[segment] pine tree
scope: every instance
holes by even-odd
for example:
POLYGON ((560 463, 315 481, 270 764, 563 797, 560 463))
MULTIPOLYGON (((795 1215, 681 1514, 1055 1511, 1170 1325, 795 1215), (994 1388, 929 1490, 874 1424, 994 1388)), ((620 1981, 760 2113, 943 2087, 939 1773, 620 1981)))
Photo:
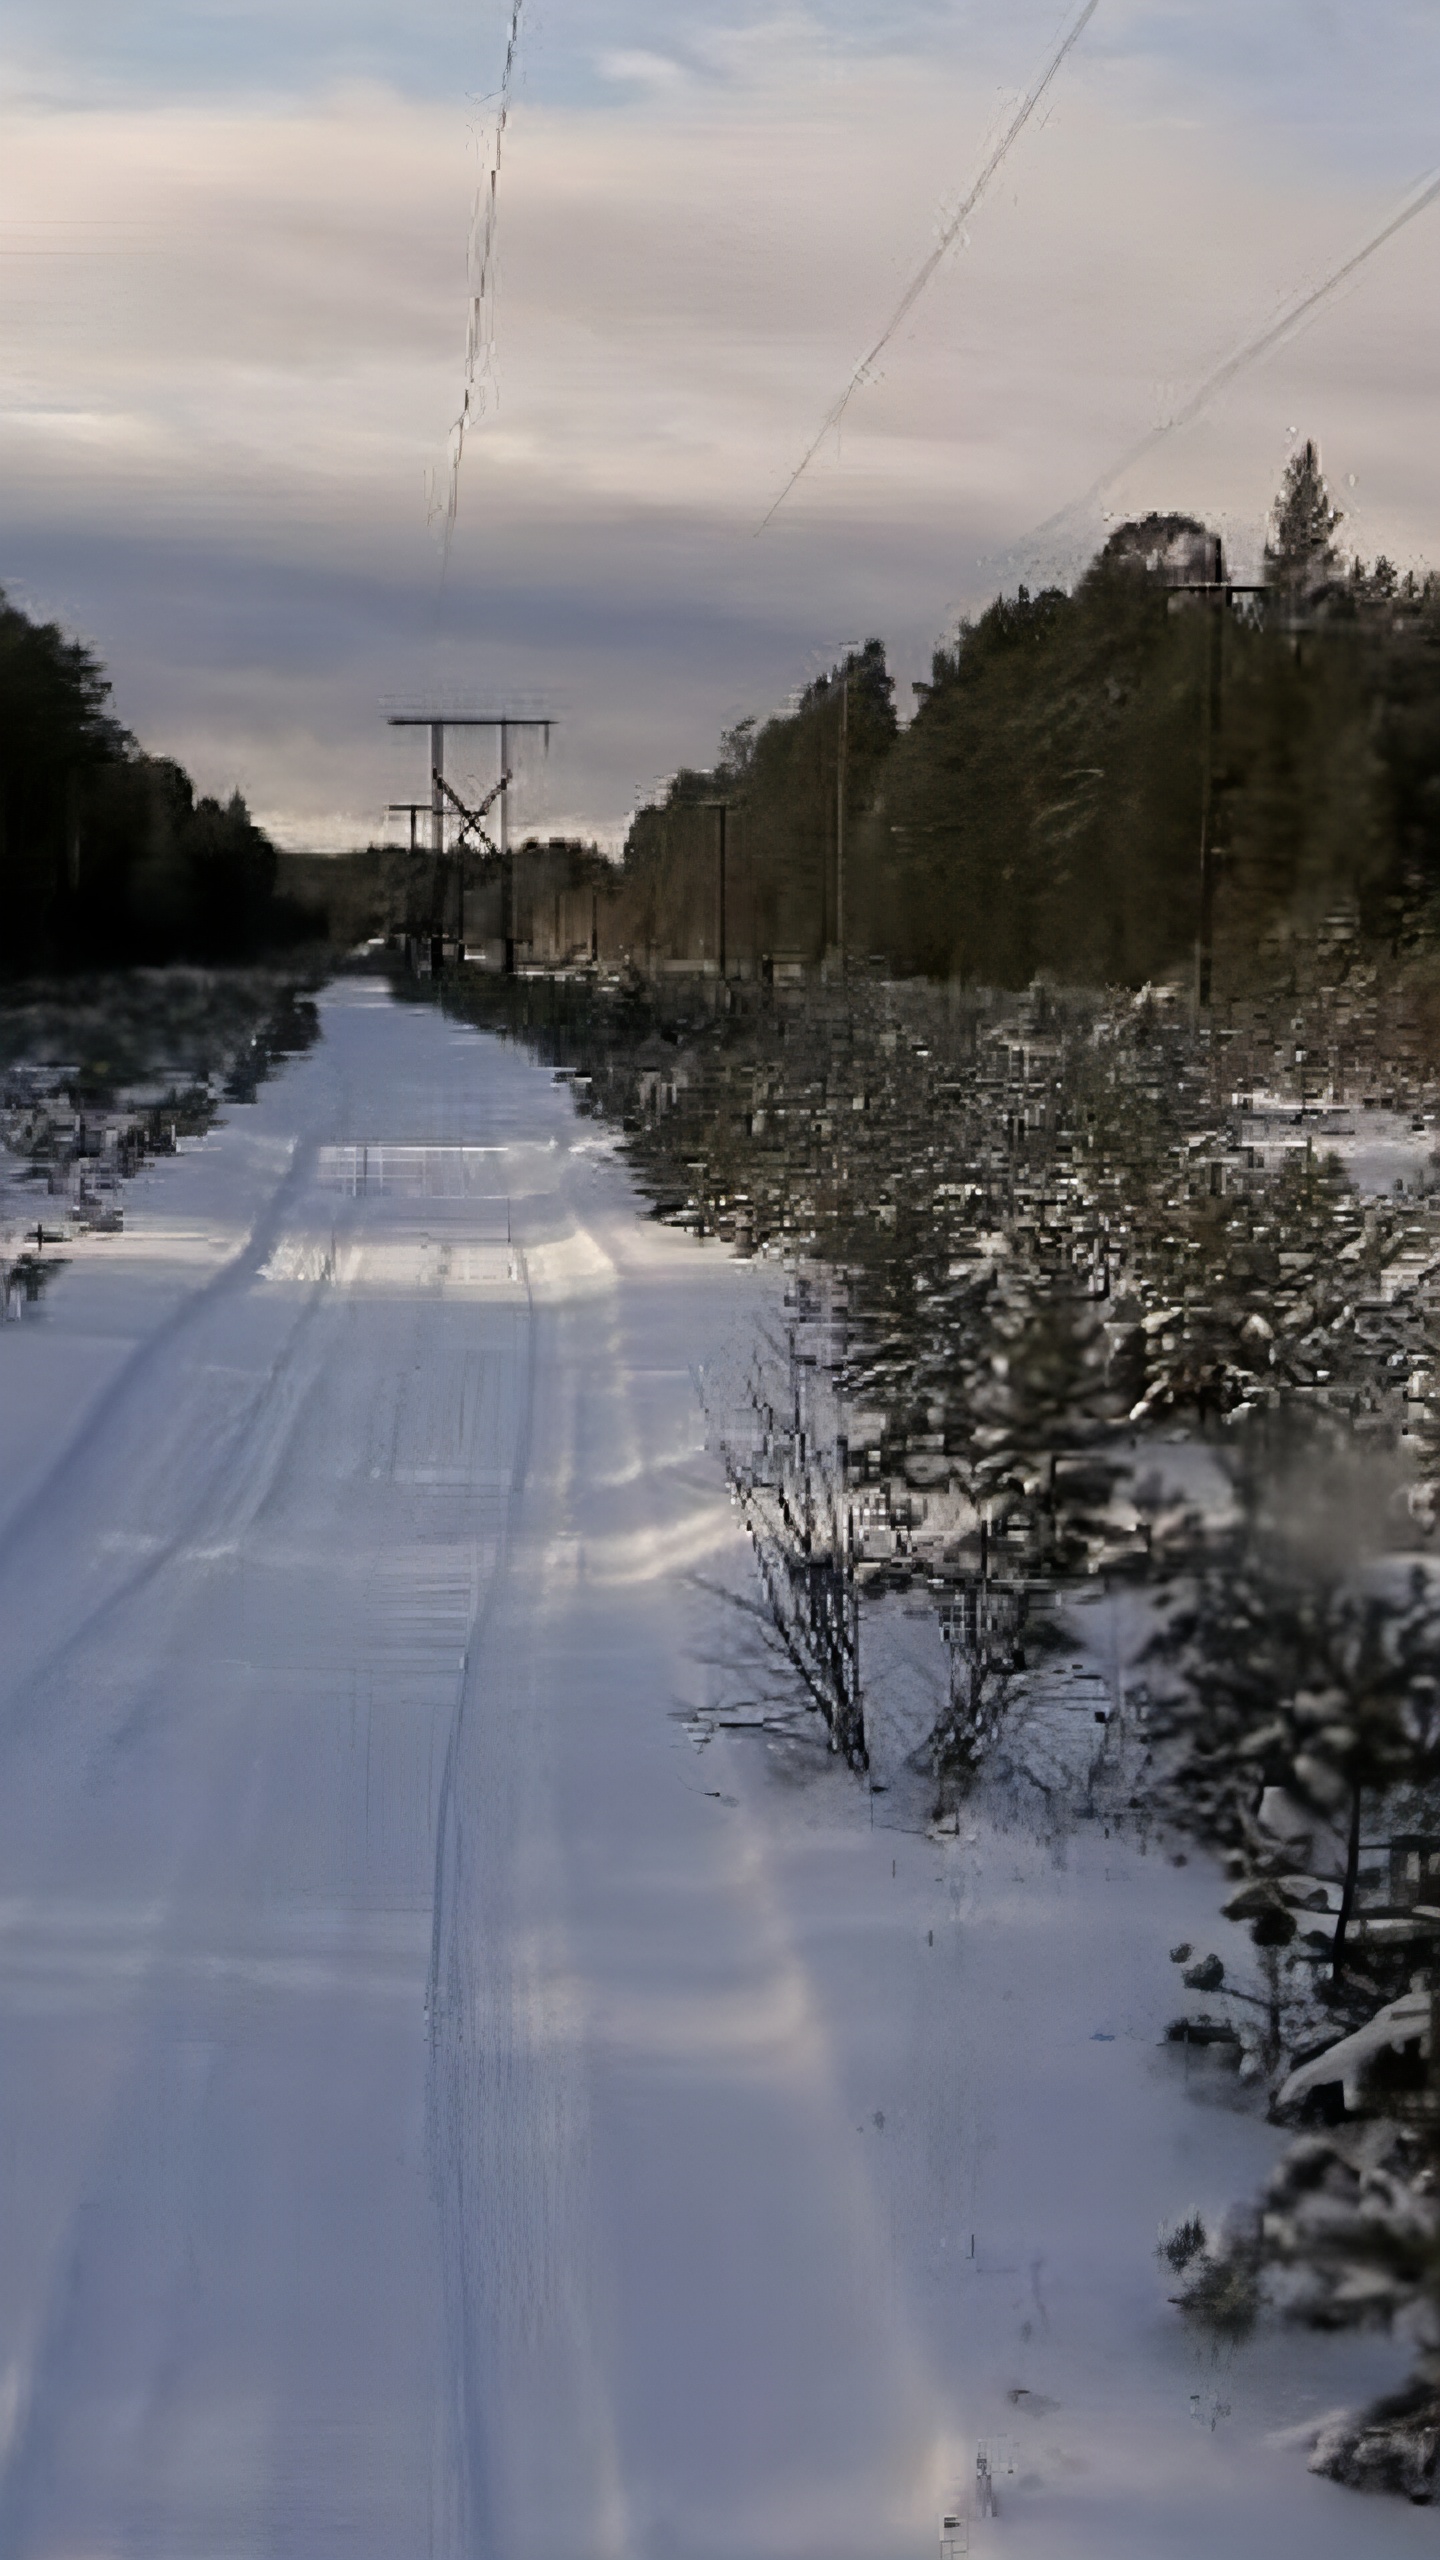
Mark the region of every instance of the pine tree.
POLYGON ((1309 439, 1290 460, 1272 515, 1272 533, 1264 554, 1266 582, 1284 607, 1295 613, 1313 606, 1339 576, 1340 558, 1334 535, 1343 518, 1329 498, 1314 441, 1309 439))

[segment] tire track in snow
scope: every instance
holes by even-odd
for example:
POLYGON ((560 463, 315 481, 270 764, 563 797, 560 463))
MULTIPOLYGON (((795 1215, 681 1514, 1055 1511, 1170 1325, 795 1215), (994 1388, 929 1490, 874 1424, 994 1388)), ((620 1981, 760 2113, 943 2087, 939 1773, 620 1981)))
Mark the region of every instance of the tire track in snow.
MULTIPOLYGON (((36 1582, 54 1574, 56 1555, 72 1560, 78 1547, 90 1551, 106 1524, 133 1512, 136 1471, 154 1451, 155 1376, 173 1363, 177 1350, 259 1275, 312 1175, 316 1149, 313 1141, 297 1143, 284 1176, 234 1256, 134 1348, 120 1372, 89 1408, 17 1518, 0 1531, 0 1617, 14 1622, 11 1594, 29 1594, 36 1582)), ((146 1593, 189 1535, 189 1525, 120 1576, 112 1591, 60 1641, 59 1653, 99 1631, 109 1606, 146 1593)), ((198 1496, 202 1503, 222 1482, 233 1451, 228 1437, 214 1443, 198 1496)), ((237 1441, 251 1427, 272 1383, 267 1372, 233 1426, 237 1441)), ((276 1356, 277 1371, 288 1345, 276 1356)))
POLYGON ((494 1561, 467 1639, 457 1697, 446 1745, 439 1793, 427 2006, 430 2032, 427 2103, 432 2182, 441 2227, 449 2359, 445 2382, 451 2459, 439 2482, 443 2506, 434 2519, 436 2560, 462 2560, 495 2550, 483 2388, 476 2351, 478 2317, 471 2259, 473 2221, 494 2211, 495 2199, 473 2194, 468 2169, 471 2128, 462 2083, 476 2030, 473 1967, 465 1936, 469 1811, 465 1791, 472 1774, 463 1762, 471 1730, 484 1711, 484 1699, 474 1697, 481 1661, 510 1573, 531 1458, 537 1354, 536 1313, 523 1254, 516 1255, 525 1286, 524 1347, 504 1517, 494 1561))
MULTIPOLYGON (((571 1998, 564 1867, 553 1799, 554 1713, 546 1682, 546 1642, 570 1595, 578 1557, 567 1528, 577 1467, 575 1372, 623 1373, 615 1266, 572 1187, 587 1168, 567 1152, 551 1169, 557 1190, 531 1220, 545 1231, 522 1248, 530 1336, 502 1556, 472 1637, 446 1778, 445 1817, 437 1860, 431 2062, 431 2143, 447 2290, 452 2500, 435 2543, 442 2560, 494 2560, 525 2549, 560 2515, 567 2560, 628 2560, 633 2549, 588 2270, 596 2239, 586 2200, 585 2024, 571 1998), (517 2397, 553 2411, 540 2480, 526 2464, 534 2426, 512 2427, 517 2397)), ((614 1399, 609 1455, 624 1460, 628 1408, 614 1399)))
MULTIPOLYGON (((120 1622, 146 1608, 155 1609, 158 1587, 188 1556, 234 1543, 261 1507, 298 1429, 315 1370, 300 1368, 314 1319, 327 1291, 324 1282, 315 1282, 268 1368, 260 1374, 241 1408, 227 1417, 222 1429, 205 1441, 207 1463, 201 1480, 187 1488, 191 1505, 182 1524, 150 1545, 150 1550, 51 1638, 46 1631, 46 1651, 8 1691, 0 1751, 29 1734, 42 1707, 87 1658, 114 1638, 120 1622)), ((101 1423, 91 1515, 101 1517, 106 1469, 116 1478, 134 1463, 134 1449, 107 1450, 101 1423)), ((21 1580, 21 1565, 0 1561, 0 1618, 6 1614, 6 1579, 21 1580)), ((117 1750, 134 1731, 135 1719, 129 1716, 111 1739, 117 1750)), ((73 1605, 73 1567, 66 1567, 65 1605, 73 1605)), ((191 1444, 201 1436, 196 1417, 186 1425, 191 1444)), ((56 1574, 53 1552, 45 1556, 42 1571, 56 1574)), ((86 1560, 92 1574, 101 1567, 94 1550, 86 1560)))
MULTIPOLYGON (((193 2273, 174 2218, 184 2194, 162 2178, 166 2214, 160 2247, 130 2282, 125 2270, 135 2243, 136 2169, 160 2147, 195 2179, 217 2141, 216 2106, 199 2084, 168 2110, 156 2107, 176 2033, 174 1983, 166 1976, 137 1995, 148 2022, 103 2105, 82 2192, 104 2202, 103 2217, 82 2201, 55 2262, 47 2309, 30 2358, 29 2385, 12 2431, 0 2495, 0 2552, 35 2549, 57 2480, 74 2461, 75 2412, 97 2386, 91 2367, 113 2327, 116 2290, 132 2296, 125 2322, 134 2363, 133 2392, 145 2391, 157 2475, 171 2455, 165 2438, 168 2403, 181 2389, 184 2368, 175 2341, 193 2320, 193 2273)), ((470 1324, 445 1296, 447 1255, 441 1251, 433 1288, 419 1293, 403 1354, 386 1371, 400 1369, 413 1405, 413 1428, 403 1431, 400 1406, 389 1417, 391 1487, 401 1489, 405 1523, 415 1537, 443 1538, 454 1527, 449 1515, 462 1508, 471 1521, 472 1571, 465 1588, 473 1627, 475 1585, 489 1536, 475 1440, 494 1420, 490 1399, 476 1387, 464 1399, 459 1424, 434 1390, 456 1343, 469 1338, 470 1324)), ((241 1544, 291 1475, 291 1456, 314 1445, 319 1468, 326 1434, 310 1425, 316 1391, 346 1373, 351 1346, 344 1292, 310 1290, 261 1386, 249 1394, 223 1465, 213 1451, 226 1527, 241 1544), (341 1323, 316 1325, 321 1310, 341 1323)), ((422 1549, 406 1559, 405 1592, 383 1573, 372 1578, 380 1621, 401 1608, 408 1626, 403 1681, 407 1691, 434 1679, 445 1654, 446 1627, 425 1628, 426 1610, 447 1616, 454 1599, 445 1582, 445 1549, 422 1549), (414 1564, 432 1550, 440 1556, 441 1577, 432 1590, 414 1564), (427 1633, 438 1639, 434 1662, 425 1661, 427 1633)), ((188 1828, 177 1845, 188 1853, 189 1886, 168 1896, 179 1914, 186 1894, 204 1908, 217 1849, 243 1860, 245 1817, 250 1747, 232 1711, 228 1782, 221 1762, 209 1770, 213 1836, 197 1850, 188 1828)), ((203 1659, 203 1635, 214 1627, 214 1594, 182 1583, 178 1604, 194 1613, 194 1633, 149 1635, 180 1666, 203 1659)), ((145 1954, 148 1970, 173 1971, 179 1921, 166 1922, 167 1940, 145 1954)), ((284 2505, 283 2465, 270 2450, 279 2475, 271 2488, 257 2449, 255 2498, 284 2505)), ((191 1512, 184 1537, 171 1537, 168 1551, 181 1566, 193 1565, 199 1524, 191 1512)), ((375 1406, 363 1393, 351 1401, 352 1438, 375 1406)), ((295 1496, 302 1523, 309 1503, 303 1482, 295 1496)), ((206 1703, 212 1760, 216 1715, 206 1703)), ((528 1384, 534 1351, 518 1365, 528 1384)), ((524 1431, 516 1457, 523 1479, 524 1431)), ((253 2547, 272 2547, 267 2533, 253 2547)))

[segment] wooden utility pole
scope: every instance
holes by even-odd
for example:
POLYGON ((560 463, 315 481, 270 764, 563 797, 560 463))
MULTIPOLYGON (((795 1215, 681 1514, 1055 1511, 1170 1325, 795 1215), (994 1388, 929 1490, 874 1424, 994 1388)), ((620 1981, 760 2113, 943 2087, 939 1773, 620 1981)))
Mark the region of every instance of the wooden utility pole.
POLYGON ((727 825, 730 803, 716 798, 701 804, 716 812, 718 823, 716 898, 716 930, 717 972, 722 983, 727 975, 727 825))
POLYGON ((1196 996, 1199 1009, 1208 1009, 1212 997, 1214 917, 1218 859, 1215 837, 1216 759, 1222 712, 1224 623, 1231 601, 1238 595, 1265 594, 1264 584, 1240 584, 1225 577, 1221 537, 1211 537, 1211 576, 1201 580, 1176 582, 1175 591, 1207 597, 1211 603, 1206 642, 1206 663, 1202 702, 1202 759, 1199 895, 1199 915, 1196 950, 1196 996))
POLYGON ((499 808, 499 845, 501 873, 503 972, 508 977, 513 977, 517 971, 518 943, 514 867, 509 845, 508 817, 509 805, 509 719, 502 716, 499 721, 499 756, 502 779, 499 808))
POLYGON ((409 852, 412 857, 417 853, 417 821, 420 814, 429 809, 431 803, 409 801, 402 803, 387 803, 387 814, 406 814, 409 820, 409 852))
MULTIPOLYGON (((438 978, 443 966, 444 844, 444 752, 445 722, 432 720, 428 722, 430 741, 432 852, 434 890, 431 921, 431 975, 438 978)), ((462 933, 456 938, 463 958, 463 937, 462 933)))
POLYGON ((553 720, 508 714, 439 714, 423 711, 388 716, 388 726, 429 728, 430 739, 432 845, 434 884, 431 929, 432 970, 438 975, 443 959, 443 915, 445 884, 445 820, 447 807, 460 819, 455 845, 458 879, 457 956, 464 958, 464 856, 470 840, 500 857, 502 889, 502 929, 505 974, 513 976, 516 966, 515 900, 512 858, 509 847, 509 791, 514 778, 509 762, 511 732, 538 729, 548 747, 553 720), (444 777, 444 735, 448 728, 495 729, 499 736, 500 779, 472 810, 444 777), (483 822, 497 798, 500 805, 498 844, 491 838, 483 822))
POLYGON ((841 677, 839 746, 837 765, 835 917, 835 936, 839 970, 843 977, 846 963, 845 904, 845 804, 848 757, 848 695, 849 675, 848 664, 841 677))
MULTIPOLYGON (((417 851, 417 825, 419 817, 430 806, 429 802, 387 803, 387 814, 406 814, 409 824, 409 864, 405 881, 404 912, 405 955, 407 966, 412 965, 410 947, 411 902, 413 896, 417 851)), ((393 904, 387 892, 387 935, 394 930, 393 904)))

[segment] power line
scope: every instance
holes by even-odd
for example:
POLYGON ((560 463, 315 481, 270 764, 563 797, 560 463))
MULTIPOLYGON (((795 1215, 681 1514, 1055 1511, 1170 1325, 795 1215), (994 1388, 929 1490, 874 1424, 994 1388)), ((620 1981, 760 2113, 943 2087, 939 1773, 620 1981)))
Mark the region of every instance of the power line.
POLYGON ((1033 114, 1099 4, 1099 0, 1084 0, 1083 7, 1022 103, 963 202, 943 228, 939 241, 921 266, 877 340, 854 369, 842 393, 756 530, 763 531, 784 503, 833 429, 837 427, 856 389, 915 306, 1033 114))
POLYGON ((458 512, 460 470, 468 428, 484 407, 482 377, 492 367, 494 340, 493 313, 498 187, 524 0, 512 0, 498 102, 492 157, 488 173, 477 188, 473 206, 467 262, 472 288, 469 302, 461 406, 453 427, 449 490, 445 514, 442 569, 447 565, 458 512))
POLYGON ((1439 171, 1418 182, 1418 190, 1386 223, 1324 280, 1295 299, 1285 311, 1222 362, 1205 380, 1177 412, 1147 433, 1079 496, 1003 556, 1006 562, 1028 555, 1092 506, 1120 479, 1172 434, 1192 421, 1244 370, 1274 348, 1387 243, 1440 196, 1439 171))

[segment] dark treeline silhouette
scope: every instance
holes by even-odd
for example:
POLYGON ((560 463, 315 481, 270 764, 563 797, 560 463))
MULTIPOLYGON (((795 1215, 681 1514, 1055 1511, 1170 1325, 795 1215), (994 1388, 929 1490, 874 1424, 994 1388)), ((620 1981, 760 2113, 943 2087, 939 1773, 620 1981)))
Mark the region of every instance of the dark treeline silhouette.
POLYGON ((723 934, 727 965, 742 971, 761 958, 819 961, 841 941, 847 841, 876 800, 899 734, 883 643, 873 640, 806 689, 793 711, 760 725, 748 720, 726 734, 715 770, 678 772, 663 803, 638 812, 627 843, 616 919, 636 958, 716 960, 723 934), (721 810, 726 816, 726 870, 720 874, 721 810))
POLYGON ((335 856, 284 851, 279 858, 280 889, 321 920, 327 940, 346 951, 374 937, 407 944, 423 961, 438 934, 451 952, 462 927, 467 954, 498 967, 504 957, 508 914, 513 920, 513 941, 527 966, 550 967, 616 957, 616 866, 597 847, 576 838, 525 838, 506 861, 495 853, 457 852, 452 843, 438 868, 428 842, 411 849, 383 842, 335 856))
POLYGON ((1041 969, 1089 983, 1140 983, 1186 966, 1200 932, 1202 799, 1210 791, 1217 985, 1245 986, 1287 945, 1345 914, 1349 931, 1372 943, 1428 927, 1440 879, 1440 581, 1342 561, 1317 453, 1308 443, 1291 462, 1274 511, 1260 595, 1231 593, 1219 540, 1193 517, 1155 515, 1116 530, 1074 589, 1002 596, 936 654, 913 721, 898 728, 883 644, 875 639, 808 688, 791 711, 729 732, 712 771, 677 773, 663 800, 638 812, 614 895, 614 938, 638 964, 714 966, 723 937, 732 974, 845 953, 899 971, 1022 987, 1041 969), (719 802, 728 828, 722 917, 719 802))
POLYGON ((189 776, 172 760, 147 755, 108 710, 109 681, 94 653, 52 624, 37 623, 0 593, 0 969, 6 976, 143 962, 244 960, 314 929, 315 920, 276 891, 277 850, 252 819, 238 791, 226 805, 197 795, 189 776))

